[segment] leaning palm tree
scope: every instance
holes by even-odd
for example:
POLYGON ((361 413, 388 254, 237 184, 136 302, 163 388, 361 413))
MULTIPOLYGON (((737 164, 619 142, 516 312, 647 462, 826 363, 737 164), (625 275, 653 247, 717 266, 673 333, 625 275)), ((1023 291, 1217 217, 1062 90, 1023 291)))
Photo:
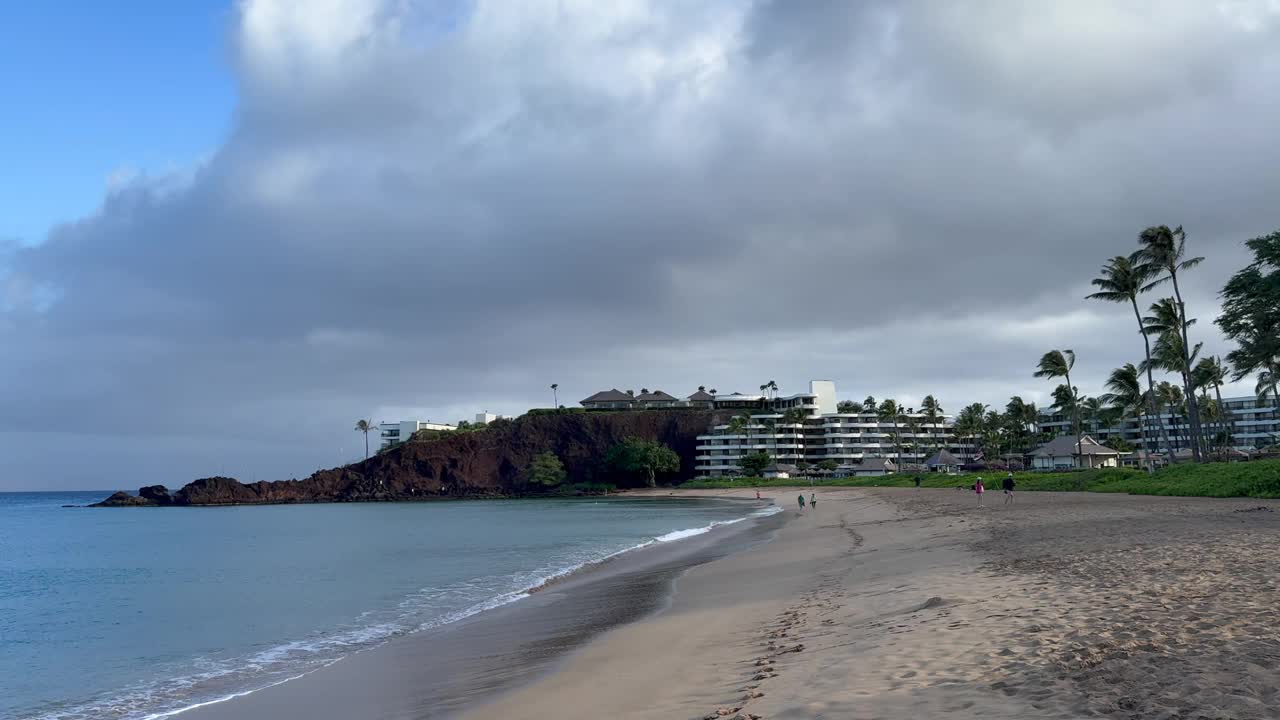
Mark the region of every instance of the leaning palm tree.
POLYGON ((369 456, 368 433, 376 428, 375 427, 371 420, 361 419, 356 422, 354 429, 358 432, 362 432, 364 435, 365 449, 365 457, 367 460, 369 456))
POLYGON ((1051 379, 1064 378, 1067 390, 1071 397, 1073 426, 1076 434, 1076 454, 1078 459, 1081 452, 1081 428, 1078 404, 1075 400, 1078 394, 1070 379, 1070 371, 1074 368, 1075 356, 1073 350, 1052 350, 1044 354, 1038 364, 1034 377, 1051 379))
MULTIPOLYGON (((1161 270, 1140 251, 1127 256, 1115 256, 1100 270, 1100 276, 1090 282, 1099 289, 1085 298, 1117 303, 1127 303, 1131 306, 1138 324, 1148 362, 1151 357, 1150 339, 1137 302, 1137 296, 1148 287, 1161 270)), ((1159 415, 1154 412, 1155 384, 1152 373, 1148 367, 1147 377, 1149 413, 1159 421, 1159 415)), ((1164 433, 1166 445, 1168 442, 1167 432, 1161 422, 1160 428, 1164 433)), ((1150 444, 1144 449, 1153 450, 1150 444)))
POLYGON ((1098 440, 1099 427, 1103 418, 1105 407, 1105 403, 1097 397, 1085 397, 1080 400, 1080 406, 1082 415, 1089 423, 1094 441, 1098 440))
POLYGON ((1125 416, 1132 414, 1139 422, 1139 429, 1144 448, 1148 450, 1148 472, 1154 471, 1154 462, 1152 458, 1148 441, 1146 424, 1142 420, 1144 405, 1154 409, 1154 399, 1147 396, 1152 395, 1142 390, 1138 367, 1128 363, 1112 371, 1106 383, 1107 393, 1102 396, 1102 400, 1125 416))
MULTIPOLYGON (((1144 287, 1143 291, 1151 289, 1165 282, 1171 282, 1174 292, 1176 315, 1180 322, 1176 324, 1176 332, 1180 335, 1183 349, 1187 354, 1183 363, 1189 369, 1193 363, 1189 356, 1191 345, 1187 331, 1193 322, 1188 319, 1178 280, 1178 273, 1195 267, 1204 261, 1204 257, 1185 258, 1186 235, 1181 225, 1174 229, 1162 225, 1147 228, 1139 234, 1140 253, 1145 260, 1158 267, 1162 274, 1144 287)), ((1199 450, 1201 429, 1198 408, 1194 394, 1188 391, 1186 399, 1191 430, 1192 450, 1197 460, 1201 460, 1199 450)))

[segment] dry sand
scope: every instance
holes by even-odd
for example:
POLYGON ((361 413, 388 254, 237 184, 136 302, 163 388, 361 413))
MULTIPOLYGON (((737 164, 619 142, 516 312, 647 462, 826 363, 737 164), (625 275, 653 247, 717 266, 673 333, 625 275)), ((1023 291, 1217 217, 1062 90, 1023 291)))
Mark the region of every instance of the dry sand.
POLYGON ((817 510, 798 515, 793 491, 770 492, 794 516, 768 544, 694 568, 678 580, 671 606, 656 616, 613 630, 572 655, 553 674, 464 715, 468 718, 902 718, 1280 718, 1280 619, 1277 615, 1276 559, 1280 557, 1280 513, 1252 510, 1265 502, 1020 492, 1013 507, 1002 506, 1000 493, 988 493, 988 508, 978 510, 972 493, 948 490, 824 489, 817 510))

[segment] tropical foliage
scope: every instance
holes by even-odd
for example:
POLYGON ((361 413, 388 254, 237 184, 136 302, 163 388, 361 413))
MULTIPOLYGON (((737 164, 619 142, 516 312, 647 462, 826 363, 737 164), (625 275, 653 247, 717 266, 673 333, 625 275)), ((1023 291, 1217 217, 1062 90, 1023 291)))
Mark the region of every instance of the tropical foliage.
POLYGON ((554 487, 563 483, 567 476, 565 468, 555 453, 548 451, 539 454, 534 458, 527 470, 527 479, 530 484, 545 487, 554 487))
POLYGON ((610 449, 605 458, 605 467, 612 471, 644 475, 649 487, 656 487, 656 475, 677 472, 680 468, 680 457, 663 443, 635 438, 628 438, 610 449))

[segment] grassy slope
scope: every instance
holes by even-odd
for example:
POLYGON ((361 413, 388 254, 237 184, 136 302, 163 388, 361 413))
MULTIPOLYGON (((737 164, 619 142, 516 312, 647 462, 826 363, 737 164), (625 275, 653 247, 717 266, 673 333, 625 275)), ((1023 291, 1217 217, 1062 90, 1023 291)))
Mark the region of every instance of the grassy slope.
MULTIPOLYGON (((1105 469, 1051 473, 1020 472, 1014 474, 1018 490, 1039 491, 1081 491, 1180 496, 1280 498, 1280 459, 1240 463, 1180 464, 1159 471, 1151 477, 1141 470, 1123 469, 1105 469)), ((779 487, 808 487, 810 482, 804 479, 766 480, 755 478, 741 478, 736 480, 712 479, 690 481, 679 486, 686 488, 779 487)), ((914 485, 914 474, 899 474, 882 477, 818 480, 814 485, 854 487, 910 487, 914 485)), ((997 489, 1005 473, 991 472, 957 476, 922 474, 922 486, 953 488, 959 485, 969 486, 975 477, 982 477, 990 489, 997 489)))

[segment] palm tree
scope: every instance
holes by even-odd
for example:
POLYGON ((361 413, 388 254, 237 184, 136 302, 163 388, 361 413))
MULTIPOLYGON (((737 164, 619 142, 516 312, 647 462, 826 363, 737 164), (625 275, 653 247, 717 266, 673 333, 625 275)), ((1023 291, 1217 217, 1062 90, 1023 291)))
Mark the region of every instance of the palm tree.
POLYGON ((1139 429, 1144 445, 1148 450, 1148 472, 1154 472, 1154 462, 1151 456, 1147 439, 1146 425, 1142 420, 1144 403, 1154 411, 1154 393, 1143 393, 1138 369, 1130 362, 1123 366, 1112 371, 1106 384, 1108 392, 1102 397, 1103 401, 1120 412, 1122 417, 1131 413, 1139 420, 1139 429))
POLYGON ((1149 364, 1166 371, 1178 373, 1182 379, 1184 395, 1187 399, 1188 411, 1187 415, 1189 444, 1195 461, 1203 461, 1203 456, 1200 450, 1200 431, 1192 384, 1191 369, 1202 344, 1198 344, 1190 351, 1183 345, 1185 336, 1177 328, 1195 323, 1195 319, 1184 320, 1173 298, 1165 298, 1149 306, 1151 315, 1143 318, 1144 324, 1149 332, 1158 333, 1149 364))
MULTIPOLYGON (((1137 302, 1138 295, 1146 289, 1159 272, 1159 268, 1151 262, 1140 251, 1127 256, 1115 256, 1100 270, 1100 276, 1092 280, 1091 284, 1100 289, 1085 298, 1118 303, 1129 303, 1135 315, 1144 344, 1146 358, 1149 364, 1151 357, 1150 339, 1137 302)), ((1154 412, 1155 382, 1149 365, 1147 375, 1149 413, 1160 422, 1159 415, 1154 412)), ((1164 432, 1166 445, 1169 439, 1161 421, 1160 429, 1164 432)), ((1147 445, 1146 450, 1151 451, 1153 446, 1147 445)))
POLYGON ((1103 401, 1097 397, 1085 397, 1080 400, 1080 404, 1082 416, 1088 420, 1094 440, 1098 442, 1098 437, 1100 422, 1105 409, 1105 405, 1103 401))
POLYGON ((1198 387, 1212 387, 1215 394, 1219 417, 1220 432, 1225 434, 1224 443, 1228 446, 1233 445, 1234 425, 1234 419, 1222 400, 1221 391, 1221 386, 1227 382, 1230 370, 1220 357, 1214 356, 1200 360, 1193 369, 1192 373, 1198 387))
POLYGON ((878 404, 874 396, 868 395, 864 400, 862 404, 862 412, 867 413, 877 413, 878 404))
POLYGON ((369 456, 368 433, 376 427, 371 420, 361 419, 356 422, 354 429, 358 432, 362 432, 364 435, 365 449, 365 457, 367 460, 369 456))
POLYGON ((902 410, 900 406, 893 399, 887 399, 882 401, 878 409, 878 416, 881 421, 890 420, 893 424, 893 443, 898 464, 901 464, 901 450, 900 437, 898 428, 899 420, 902 410))
MULTIPOLYGON (((1185 411, 1184 404, 1184 395, 1181 388, 1167 381, 1163 381, 1156 386, 1157 404, 1162 413, 1167 409, 1170 414, 1174 415, 1185 411)), ((1175 435, 1172 448, 1180 449, 1180 444, 1175 435)), ((1172 451, 1170 455, 1172 462, 1173 456, 1172 451)))
POLYGON ((771 392, 771 396, 776 399, 779 388, 778 384, 774 380, 770 380, 767 385, 768 388, 771 392))
POLYGON ((973 403, 960 411, 955 424, 955 432, 959 438, 969 437, 970 441, 970 448, 969 452, 970 460, 977 456, 977 441, 983 430, 984 419, 987 406, 981 403, 973 403))
POLYGON ((1070 380, 1070 372, 1073 368, 1075 360, 1075 354, 1071 349, 1064 350, 1052 350, 1044 354, 1038 364, 1034 377, 1051 379, 1061 377, 1065 379, 1067 390, 1071 397, 1073 425, 1076 433, 1076 455, 1078 459, 1081 452, 1081 429, 1079 411, 1075 400, 1078 396, 1076 391, 1070 380))
POLYGON ((941 421, 944 412, 942 407, 935 397, 931 394, 925 396, 921 402, 921 413, 929 426, 930 446, 936 448, 938 446, 941 435, 937 433, 937 426, 941 421))
MULTIPOLYGON (((1186 234, 1181 226, 1171 230, 1167 225, 1148 227, 1139 236, 1140 252, 1143 258, 1159 268, 1166 276, 1159 277, 1146 285, 1143 290, 1149 290, 1169 280, 1173 286, 1178 322, 1175 330, 1180 336, 1184 353, 1183 365, 1189 369, 1192 365, 1189 353, 1191 346, 1187 331, 1191 323, 1188 319, 1178 280, 1178 271, 1191 269, 1203 262, 1204 257, 1185 258, 1186 234)), ((1192 451, 1197 460, 1203 459, 1199 451, 1201 430, 1199 415, 1194 393, 1189 392, 1186 400, 1188 407, 1188 416, 1191 425, 1192 451)))
POLYGON ((559 408, 558 397, 558 383, 554 383, 549 386, 553 393, 553 408, 559 408))

